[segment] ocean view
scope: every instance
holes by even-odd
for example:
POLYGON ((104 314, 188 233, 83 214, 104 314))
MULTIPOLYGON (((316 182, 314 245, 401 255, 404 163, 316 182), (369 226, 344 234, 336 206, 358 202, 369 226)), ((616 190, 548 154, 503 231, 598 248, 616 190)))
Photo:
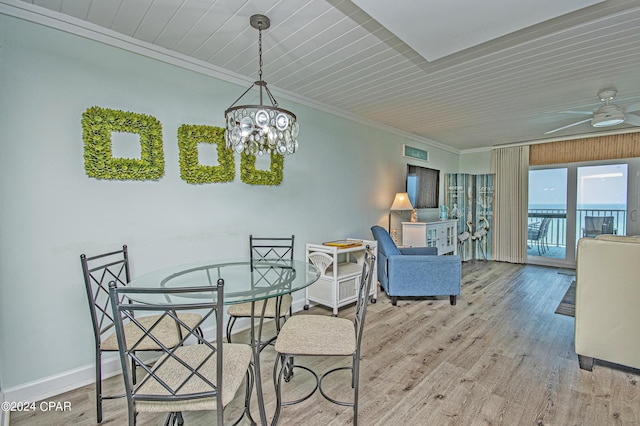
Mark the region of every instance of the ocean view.
MULTIPOLYGON (((576 206, 578 210, 626 210, 627 207, 626 204, 584 204, 576 206)), ((528 207, 529 210, 566 210, 566 205, 562 204, 530 204, 528 207)))

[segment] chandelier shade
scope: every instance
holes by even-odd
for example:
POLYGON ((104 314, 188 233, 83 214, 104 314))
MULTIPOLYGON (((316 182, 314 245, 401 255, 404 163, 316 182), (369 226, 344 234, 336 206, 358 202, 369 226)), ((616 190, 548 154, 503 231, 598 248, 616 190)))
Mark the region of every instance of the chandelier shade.
POLYGON ((285 109, 279 107, 277 101, 268 88, 266 83, 262 78, 262 30, 270 27, 270 19, 263 15, 253 15, 250 19, 251 26, 259 30, 259 80, 254 82, 225 112, 225 135, 226 147, 238 153, 245 153, 260 156, 274 152, 281 155, 293 154, 297 151, 299 128, 295 114, 285 109), (245 95, 255 88, 259 91, 259 104, 237 105, 245 95), (266 97, 269 103, 264 103, 266 97))

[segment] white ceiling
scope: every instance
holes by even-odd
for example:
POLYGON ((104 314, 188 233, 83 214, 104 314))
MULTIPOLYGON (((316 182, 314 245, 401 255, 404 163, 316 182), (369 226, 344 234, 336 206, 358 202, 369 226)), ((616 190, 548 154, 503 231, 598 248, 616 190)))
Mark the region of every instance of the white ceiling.
POLYGON ((606 0, 583 8, 591 0, 559 2, 567 7, 533 14, 530 0, 503 1, 505 6, 481 13, 477 5, 499 5, 500 1, 455 0, 398 0, 391 2, 363 0, 238 0, 0 0, 0 12, 29 19, 150 55, 160 55, 192 69, 210 70, 238 84, 257 80, 257 31, 249 26, 249 16, 260 12, 271 18, 271 28, 263 32, 263 76, 278 99, 283 97, 323 108, 336 113, 398 129, 402 133, 433 141, 456 152, 512 143, 639 128, 624 124, 597 130, 587 122, 546 136, 546 132, 586 118, 562 111, 575 110, 596 110, 601 104, 596 95, 599 90, 613 87, 619 91, 614 103, 622 107, 640 102, 640 0, 606 0), (386 4, 413 14, 429 14, 440 23, 438 31, 432 32, 429 25, 411 26, 411 37, 401 34, 402 16, 393 18, 384 28, 385 12, 374 9, 386 4), (421 37, 441 45, 429 61, 411 47, 421 37), (362 4, 373 16, 383 12, 378 22, 354 3, 362 4))
POLYGON ((543 0, 514 2, 510 0, 456 1, 439 1, 394 0, 392 3, 387 0, 351 0, 359 7, 411 47, 429 62, 515 32, 600 2, 605 0, 543 0))

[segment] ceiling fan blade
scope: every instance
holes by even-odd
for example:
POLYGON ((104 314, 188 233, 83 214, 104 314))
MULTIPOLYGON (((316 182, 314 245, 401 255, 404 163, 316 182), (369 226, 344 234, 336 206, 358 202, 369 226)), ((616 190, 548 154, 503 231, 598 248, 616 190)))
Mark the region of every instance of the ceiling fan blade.
POLYGON ((635 103, 637 104, 633 104, 626 107, 625 110, 627 112, 633 112, 640 111, 640 103, 635 103))
POLYGON ((626 114, 625 115, 625 123, 631 124, 636 126, 640 126, 640 116, 634 114, 628 113, 626 114))
POLYGON ((581 124, 592 120, 589 118, 587 119, 570 124, 553 130, 545 132, 545 134, 549 134, 562 130, 581 124))
POLYGON ((581 111, 569 110, 567 111, 560 111, 560 113, 572 114, 587 115, 592 115, 593 113, 593 111, 581 111))

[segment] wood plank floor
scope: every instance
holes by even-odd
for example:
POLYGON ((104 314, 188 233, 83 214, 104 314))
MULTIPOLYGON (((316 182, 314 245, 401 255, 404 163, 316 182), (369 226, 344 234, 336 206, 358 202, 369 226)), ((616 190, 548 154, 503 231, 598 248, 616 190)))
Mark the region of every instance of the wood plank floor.
MULTIPOLYGON (((448 297, 401 300, 395 308, 383 293, 379 293, 378 303, 369 305, 362 351, 359 420, 360 425, 640 425, 640 372, 600 363, 590 372, 580 371, 573 344, 573 318, 553 313, 574 277, 559 273, 556 269, 530 265, 519 265, 497 262, 470 261, 463 264, 462 293, 456 306, 450 306, 448 297)), ((49 400, 72 402, 72 412, 11 413, 11 426, 30 425, 95 424, 93 386, 87 386, 49 400)), ((352 423, 352 410, 329 403, 319 395, 299 405, 285 408, 280 419, 280 425, 346 425, 352 423)), ((272 415, 274 396, 271 379, 274 351, 268 347, 263 353, 262 370, 268 414, 272 415)), ((119 425, 127 423, 126 402, 121 399, 105 402, 104 425, 119 425)), ((185 413, 185 425, 201 425, 215 423, 213 413, 185 413)), ((138 425, 161 425, 165 416, 142 414, 138 416, 138 425)), ((337 364, 338 360, 311 359, 306 364, 322 370, 337 364)), ((107 391, 120 390, 120 377, 108 379, 107 391)), ((317 307, 307 313, 330 315, 329 310, 317 307)), ((340 310, 340 316, 352 317, 354 308, 340 310)), ((336 395, 346 398, 349 394, 336 390, 336 395)), ((257 409, 253 403, 254 418, 258 419, 257 409)), ((303 374, 294 378, 303 382, 303 374)), ((228 414, 231 419, 235 406, 228 414)), ((246 339, 246 332, 238 336, 246 339)))

